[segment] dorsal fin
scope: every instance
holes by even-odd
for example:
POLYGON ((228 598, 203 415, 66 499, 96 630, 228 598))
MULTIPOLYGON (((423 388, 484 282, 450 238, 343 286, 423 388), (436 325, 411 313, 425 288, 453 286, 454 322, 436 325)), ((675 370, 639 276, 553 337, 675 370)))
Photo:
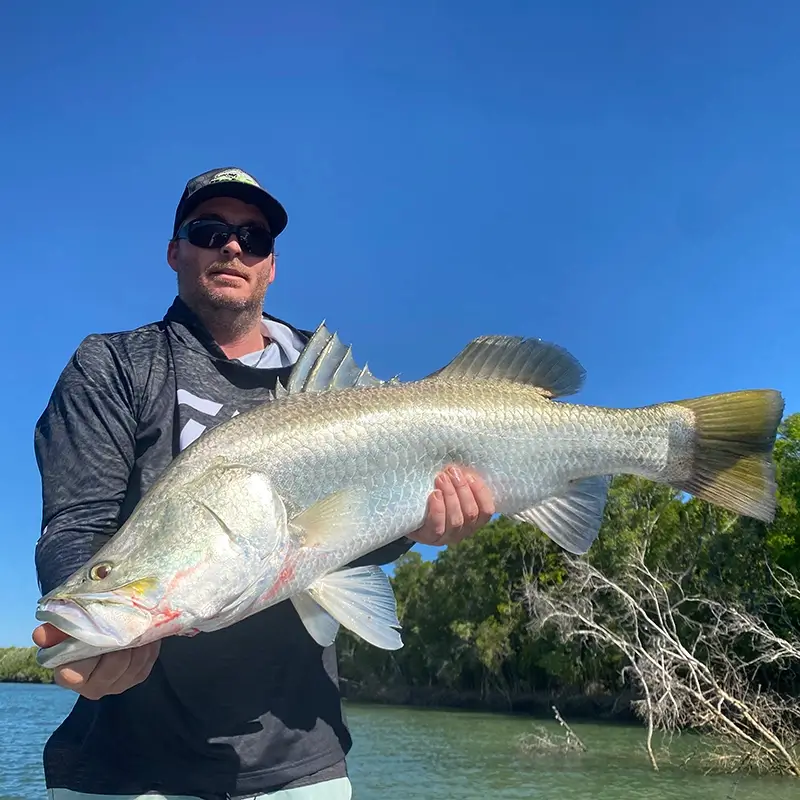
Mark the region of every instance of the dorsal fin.
POLYGON ((285 390, 278 382, 276 397, 302 392, 320 392, 334 389, 381 385, 385 383, 373 375, 366 364, 362 367, 358 366, 352 356, 351 347, 343 344, 336 333, 331 333, 323 321, 309 340, 291 371, 285 390))
POLYGON ((429 376, 427 380, 503 380, 525 383, 535 386, 547 397, 565 396, 580 391, 586 374, 579 362, 564 348, 538 339, 497 335, 489 335, 475 338, 446 366, 429 376))

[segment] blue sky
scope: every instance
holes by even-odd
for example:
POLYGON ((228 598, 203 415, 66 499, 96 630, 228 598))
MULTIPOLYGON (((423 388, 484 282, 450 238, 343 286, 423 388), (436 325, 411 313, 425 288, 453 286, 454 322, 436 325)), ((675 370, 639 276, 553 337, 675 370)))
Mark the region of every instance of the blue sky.
POLYGON ((800 410, 797 255, 800 245, 799 7, 771 2, 768 15, 752 2, 496 2, 298 3, 257 3, 17 4, 5 11, 3 24, 0 216, 6 224, 5 307, 0 323, 4 344, 0 525, 5 549, 0 563, 1 644, 29 644, 37 591, 32 554, 39 530, 40 493, 31 432, 63 365, 85 334, 133 327, 161 317, 174 296, 174 277, 164 259, 175 204, 188 177, 212 167, 235 164, 255 173, 286 205, 291 222, 279 242, 278 274, 266 308, 304 327, 326 320, 380 376, 419 377, 448 361, 472 336, 491 332, 538 336, 567 346, 589 373, 581 401, 627 406, 747 387, 773 386, 785 391, 788 412, 800 410))

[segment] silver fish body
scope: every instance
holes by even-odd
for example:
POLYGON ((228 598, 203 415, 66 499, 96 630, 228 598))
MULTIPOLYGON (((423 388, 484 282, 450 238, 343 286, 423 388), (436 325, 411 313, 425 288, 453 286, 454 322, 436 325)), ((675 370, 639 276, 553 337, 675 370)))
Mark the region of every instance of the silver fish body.
POLYGON ((775 512, 775 487, 771 451, 783 409, 782 397, 772 390, 739 392, 633 409, 610 409, 565 403, 558 398, 579 390, 584 377, 580 365, 564 349, 532 339, 487 336, 474 341, 446 367, 422 381, 381 383, 354 365, 349 352, 322 325, 294 369, 288 389, 277 398, 206 433, 172 462, 111 541, 62 585, 40 601, 37 616, 65 630, 72 638, 39 653, 40 663, 49 666, 175 634, 190 635, 227 626, 276 603, 290 600, 319 645, 332 643, 341 624, 380 648, 402 646, 390 583, 379 567, 346 568, 350 562, 420 527, 436 474, 450 463, 475 469, 490 487, 498 513, 532 522, 569 552, 585 553, 599 532, 610 476, 631 473, 690 492, 735 511, 768 521, 775 512))

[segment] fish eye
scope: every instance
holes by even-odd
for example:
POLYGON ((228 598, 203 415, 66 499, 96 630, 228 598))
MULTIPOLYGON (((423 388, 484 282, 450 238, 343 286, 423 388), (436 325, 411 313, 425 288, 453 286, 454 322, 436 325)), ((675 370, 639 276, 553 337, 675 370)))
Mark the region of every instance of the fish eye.
POLYGON ((101 562, 92 566, 89 572, 90 579, 97 581, 105 579, 110 573, 112 569, 112 564, 108 562, 101 562))

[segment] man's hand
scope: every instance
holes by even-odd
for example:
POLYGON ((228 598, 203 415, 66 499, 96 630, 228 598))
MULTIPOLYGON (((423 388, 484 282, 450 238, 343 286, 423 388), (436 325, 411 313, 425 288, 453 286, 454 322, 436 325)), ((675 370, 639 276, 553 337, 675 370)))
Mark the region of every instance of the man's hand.
MULTIPOLYGON (((61 687, 72 690, 89 699, 96 700, 110 694, 119 694, 140 683, 147 678, 159 653, 161 640, 138 647, 83 659, 54 668, 54 681, 61 687)), ((67 638, 66 634, 48 623, 37 627, 33 632, 33 640, 36 645, 43 648, 52 646, 67 638)))
POLYGON ((439 546, 456 543, 471 536, 488 522, 495 512, 494 501, 488 488, 480 477, 473 471, 458 467, 452 466, 437 476, 434 491, 429 498, 427 514, 423 526, 407 537, 422 544, 439 546))

